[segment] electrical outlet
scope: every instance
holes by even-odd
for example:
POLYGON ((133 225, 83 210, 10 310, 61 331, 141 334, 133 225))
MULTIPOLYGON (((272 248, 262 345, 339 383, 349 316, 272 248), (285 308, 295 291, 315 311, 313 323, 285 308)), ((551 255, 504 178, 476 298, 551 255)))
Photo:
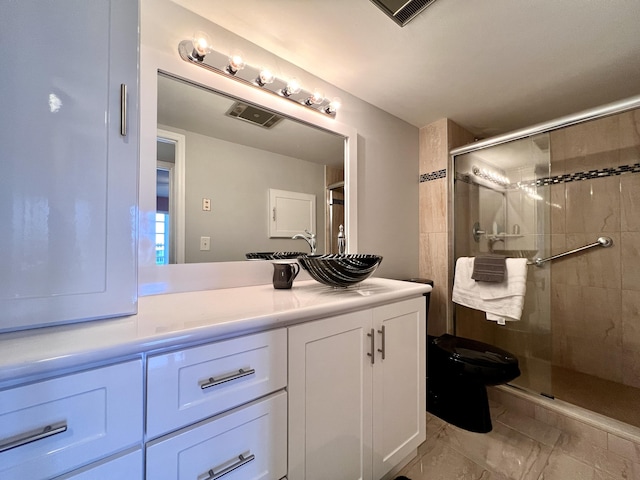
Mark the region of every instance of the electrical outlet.
POLYGON ((200 239, 200 251, 209 251, 210 249, 210 237, 206 236, 202 236, 200 239))
POLYGON ((205 211, 211 211, 211 200, 208 198, 203 198, 202 201, 202 210, 205 211))

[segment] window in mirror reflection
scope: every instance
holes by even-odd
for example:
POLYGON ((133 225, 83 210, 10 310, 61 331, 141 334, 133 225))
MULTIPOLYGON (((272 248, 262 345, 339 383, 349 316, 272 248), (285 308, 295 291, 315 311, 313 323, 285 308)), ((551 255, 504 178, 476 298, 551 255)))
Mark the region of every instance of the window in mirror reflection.
POLYGON ((156 254, 156 265, 163 265, 168 264, 168 249, 169 215, 166 213, 156 213, 156 242, 155 246, 156 254))
POLYGON ((158 161, 157 165, 156 184, 156 232, 155 239, 156 261, 156 265, 163 265, 171 263, 172 257, 171 253, 173 245, 170 233, 172 217, 171 213, 173 200, 171 197, 173 174, 172 176, 173 164, 165 161, 158 161))

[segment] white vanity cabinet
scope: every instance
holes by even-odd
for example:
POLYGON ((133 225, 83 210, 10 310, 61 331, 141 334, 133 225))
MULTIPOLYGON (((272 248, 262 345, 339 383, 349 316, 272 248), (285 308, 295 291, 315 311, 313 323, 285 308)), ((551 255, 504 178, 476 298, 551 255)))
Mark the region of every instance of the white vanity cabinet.
POLYGON ((329 478, 376 480, 381 478, 415 450, 425 439, 425 402, 426 334, 424 298, 418 298, 289 327, 289 480, 325 480, 329 478))
MULTIPOLYGON (((127 449, 140 448, 143 431, 143 392, 141 359, 117 364, 15 387, 0 392, 0 476, 3 480, 48 479, 105 459, 127 449)), ((141 456, 137 456, 139 463, 135 465, 136 459, 128 459, 126 469, 130 474, 127 479, 141 478, 141 456)), ((117 462, 108 466, 101 466, 102 471, 122 471, 123 465, 117 462)))
POLYGON ((287 467, 287 379, 287 329, 280 329, 254 334, 149 357, 147 365, 147 439, 146 454, 146 478, 155 480, 168 479, 213 479, 223 477, 227 480, 278 480, 286 475, 287 467))
POLYGON ((0 240, 3 264, 0 274, 0 331, 4 331, 134 313, 136 305, 137 160, 138 150, 137 100, 138 82, 138 2, 134 0, 67 0, 45 1, 1 1, 0 12, 0 101, 4 113, 0 117, 0 157, 2 161, 0 180, 0 220, 3 230, 0 240))

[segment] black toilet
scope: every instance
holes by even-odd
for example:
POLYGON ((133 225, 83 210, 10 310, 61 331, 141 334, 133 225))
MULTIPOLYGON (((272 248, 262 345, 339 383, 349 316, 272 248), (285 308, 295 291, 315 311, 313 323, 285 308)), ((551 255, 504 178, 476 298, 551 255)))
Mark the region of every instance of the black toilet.
MULTIPOLYGON (((504 384, 520 376, 518 360, 513 354, 494 346, 467 338, 445 334, 438 337, 427 336, 427 411, 456 426, 472 432, 487 433, 492 429, 486 386, 504 384)), ((411 281, 433 285, 432 280, 412 279, 411 281)), ((427 322, 428 316, 430 294, 425 294, 427 305, 427 322)))

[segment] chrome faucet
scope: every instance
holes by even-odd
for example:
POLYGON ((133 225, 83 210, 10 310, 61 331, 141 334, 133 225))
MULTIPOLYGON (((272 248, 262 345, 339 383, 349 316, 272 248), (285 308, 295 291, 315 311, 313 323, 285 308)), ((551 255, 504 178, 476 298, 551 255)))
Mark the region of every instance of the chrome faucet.
POLYGON ((305 233, 303 234, 297 234, 292 237, 292 239, 303 239, 307 242, 310 247, 312 256, 316 254, 316 235, 313 233, 305 229, 305 233))

